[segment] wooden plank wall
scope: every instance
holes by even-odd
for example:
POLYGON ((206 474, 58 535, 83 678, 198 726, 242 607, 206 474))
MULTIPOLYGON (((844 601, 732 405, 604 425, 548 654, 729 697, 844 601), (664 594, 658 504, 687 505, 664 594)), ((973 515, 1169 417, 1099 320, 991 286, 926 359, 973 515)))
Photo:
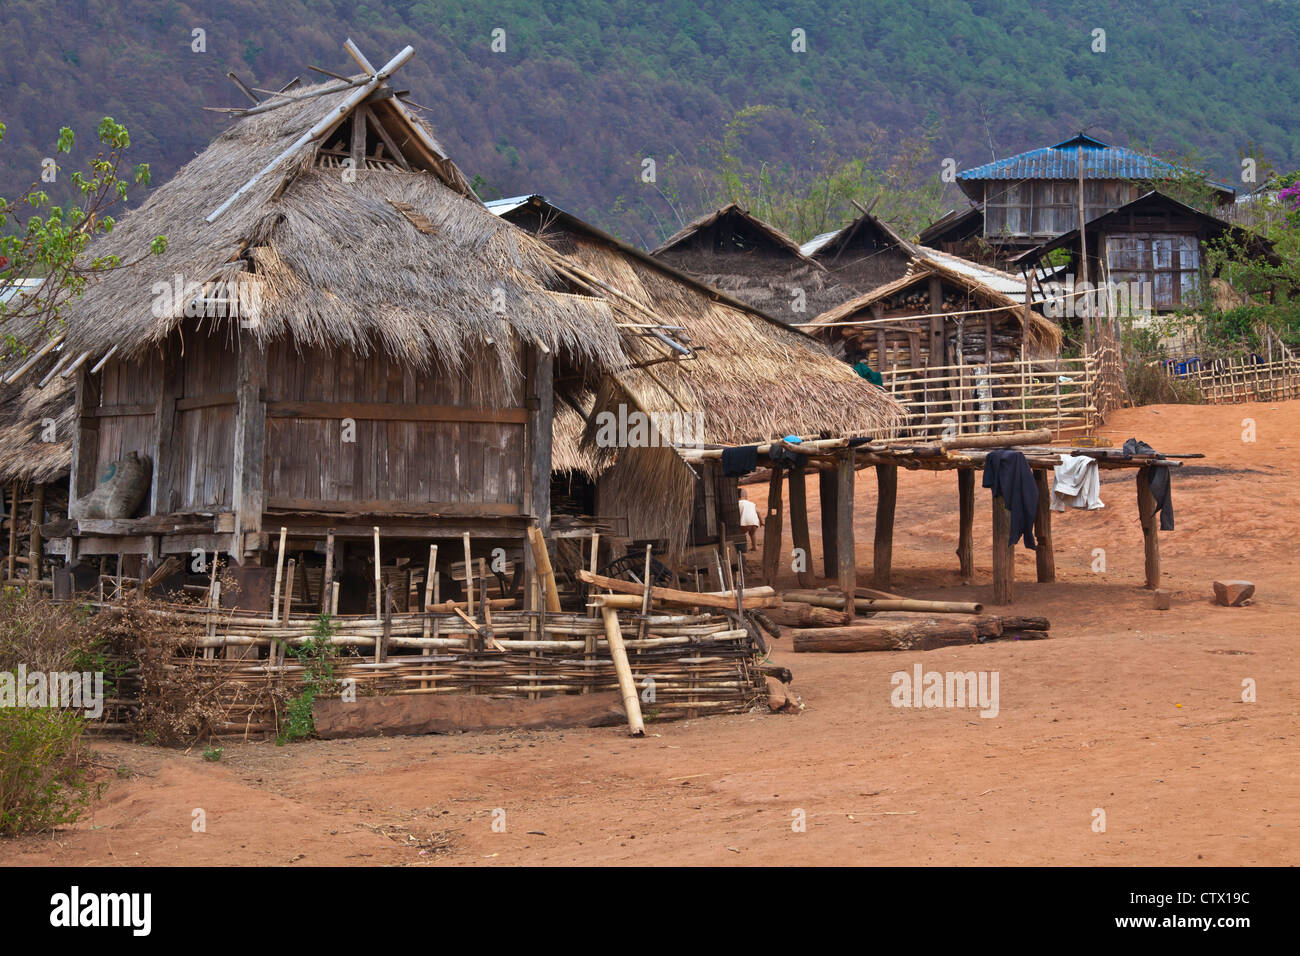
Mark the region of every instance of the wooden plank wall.
MULTIPOLYGON (((234 396, 237 372, 237 355, 225 335, 219 334, 187 342, 182 365, 182 408, 177 412, 174 437, 179 453, 179 485, 176 490, 181 510, 227 510, 233 505, 232 481, 235 416, 234 396), (229 403, 189 409, 183 407, 186 400, 220 400, 229 399, 229 403)), ((166 501, 168 497, 160 492, 160 501, 166 501)))
MULTIPOLYGON (((98 438, 93 483, 83 493, 88 493, 105 473, 109 465, 134 450, 143 458, 152 456, 154 415, 161 377, 161 361, 157 355, 142 363, 111 360, 100 373, 100 397, 96 408, 102 413, 117 407, 133 413, 101 415, 98 422, 98 438)), ((91 413, 93 409, 88 407, 83 412, 91 413)))
POLYGON ((519 423, 400 421, 355 417, 355 442, 343 442, 345 403, 391 403, 476 409, 523 409, 522 380, 504 381, 493 348, 479 358, 468 356, 459 375, 436 370, 421 374, 379 355, 362 356, 343 350, 304 349, 300 356, 287 341, 271 345, 267 358, 267 402, 317 402, 340 406, 338 417, 287 417, 271 413, 266 424, 266 494, 269 508, 274 500, 439 502, 523 506, 526 425, 519 423))

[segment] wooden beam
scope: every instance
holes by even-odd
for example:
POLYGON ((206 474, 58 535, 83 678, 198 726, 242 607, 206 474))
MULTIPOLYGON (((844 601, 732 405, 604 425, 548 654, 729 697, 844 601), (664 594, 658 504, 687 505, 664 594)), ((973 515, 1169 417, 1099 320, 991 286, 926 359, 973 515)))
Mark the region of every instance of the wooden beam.
POLYGON ((973 521, 974 513, 974 469, 963 468, 957 470, 959 498, 959 538, 956 552, 959 559, 959 575, 962 583, 968 583, 974 579, 973 521))
POLYGON ((552 464, 552 448, 554 413, 554 358, 550 353, 534 347, 529 349, 530 356, 529 383, 531 388, 528 398, 536 406, 529 410, 527 422, 531 473, 531 502, 526 510, 536 517, 543 536, 550 533, 551 506, 550 487, 552 464))
POLYGON ((812 587, 813 575, 806 491, 806 470, 803 466, 790 470, 788 481, 789 485, 789 501, 792 542, 794 548, 803 552, 805 570, 796 572, 799 585, 805 588, 812 587))
POLYGON ((1000 496, 992 496, 992 553, 994 594, 992 602, 996 605, 1010 605, 1014 598, 1014 556, 1013 547, 1010 541, 1011 515, 1000 496))
POLYGON ((238 343, 237 400, 232 477, 235 524, 230 552, 233 560, 242 564, 244 535, 261 532, 265 498, 264 491, 266 404, 262 398, 266 375, 265 353, 251 333, 240 334, 238 343))
POLYGON ((1153 470, 1151 466, 1145 466, 1138 469, 1136 480, 1139 515, 1144 537, 1145 588, 1150 589, 1159 588, 1161 575, 1158 534, 1158 519, 1156 515, 1157 503, 1150 487, 1150 480, 1153 470))
POLYGON ((1052 532, 1052 522, 1050 504, 1050 492, 1045 468, 1033 471, 1038 492, 1038 500, 1035 523, 1035 536, 1037 544, 1036 559, 1037 582, 1042 583, 1050 583, 1056 581, 1052 532))
POLYGON ((413 500, 372 499, 350 500, 323 500, 307 498, 274 497, 266 501, 266 510, 311 513, 331 513, 357 515, 396 514, 407 515, 445 515, 459 517, 481 516, 496 517, 518 516, 522 514, 519 504, 504 502, 432 502, 413 500))
POLYGON ((301 401, 271 401, 266 404, 267 417, 338 420, 349 418, 361 420, 424 422, 446 422, 504 424, 527 424, 530 410, 524 408, 470 408, 455 406, 423 405, 394 403, 324 402, 301 401))
POLYGON ((887 591, 891 586, 893 536, 897 495, 898 466, 876 465, 876 472, 878 492, 873 553, 873 587, 887 591))
POLYGON ((352 112, 352 123, 350 147, 350 158, 352 162, 353 171, 361 171, 365 169, 365 153, 367 122, 367 112, 363 106, 359 106, 352 112))
POLYGON ((148 511, 153 515, 170 513, 173 509, 173 499, 179 499, 176 488, 180 475, 180 449, 176 440, 177 403, 183 394, 182 364, 173 350, 170 339, 165 341, 160 359, 161 369, 158 398, 152 413, 154 420, 151 454, 153 461, 148 511))
POLYGON ((782 489, 785 470, 782 466, 774 463, 771 467, 766 515, 764 525, 763 568, 766 583, 771 584, 775 583, 781 560, 783 513, 782 489))
POLYGON ((9 516, 9 543, 7 565, 7 579, 12 582, 16 579, 18 536, 18 517, 20 482, 14 478, 11 487, 11 504, 9 516))
POLYGON ((836 461, 837 481, 836 533, 838 560, 837 574, 841 591, 847 595, 854 594, 856 589, 856 555, 854 529, 854 489, 855 479, 854 454, 851 449, 838 453, 836 461))

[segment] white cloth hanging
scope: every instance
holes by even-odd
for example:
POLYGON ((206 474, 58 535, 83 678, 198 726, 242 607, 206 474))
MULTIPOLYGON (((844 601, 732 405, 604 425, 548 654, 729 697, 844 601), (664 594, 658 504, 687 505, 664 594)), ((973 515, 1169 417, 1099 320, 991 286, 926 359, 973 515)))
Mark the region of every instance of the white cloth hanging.
POLYGON ((1054 469, 1055 480, 1051 495, 1051 510, 1064 511, 1067 504, 1075 508, 1091 510, 1097 510, 1105 507, 1099 496, 1100 482, 1097 461, 1087 456, 1078 456, 1063 454, 1061 464, 1054 469))

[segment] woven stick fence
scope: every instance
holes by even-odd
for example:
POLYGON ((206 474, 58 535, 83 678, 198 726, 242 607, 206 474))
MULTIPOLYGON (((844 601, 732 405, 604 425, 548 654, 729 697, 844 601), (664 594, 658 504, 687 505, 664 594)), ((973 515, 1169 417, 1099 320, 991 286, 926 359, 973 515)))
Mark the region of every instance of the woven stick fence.
POLYGON ((1016 360, 979 365, 957 365, 910 369, 897 367, 883 371, 884 388, 906 408, 908 418, 899 435, 904 438, 931 439, 961 434, 1050 428, 1057 436, 1090 434, 1120 404, 1122 395, 1122 372, 1117 351, 1108 345, 1084 357, 1016 360))
MULTIPOLYGON (((377 694, 476 694, 524 699, 617 690, 619 685, 602 621, 582 614, 500 611, 493 613, 490 644, 458 615, 435 613, 399 614, 385 621, 371 617, 335 616, 335 633, 328 640, 342 652, 333 667, 336 681, 353 681, 358 696, 377 694), (436 637, 424 637, 429 620, 433 620, 436 637)), ((273 733, 282 700, 302 692, 305 669, 290 655, 279 662, 278 645, 298 646, 313 638, 316 619, 304 616, 277 621, 257 613, 155 604, 140 611, 193 629, 193 635, 174 643, 177 664, 200 676, 222 717, 209 728, 217 735, 273 733)), ((651 613, 641 638, 638 617, 625 614, 619 625, 646 720, 745 712, 766 695, 765 678, 756 668, 758 655, 751 636, 725 616, 651 613)), ((104 731, 127 731, 140 681, 130 668, 117 680, 117 695, 98 727, 104 731)))
POLYGON ((1300 358, 1284 357, 1273 361, 1251 362, 1242 357, 1231 357, 1194 368, 1180 371, 1178 363, 1168 362, 1164 365, 1164 372, 1171 378, 1187 381, 1194 384, 1206 404, 1232 404, 1260 401, 1277 401, 1300 398, 1300 358))

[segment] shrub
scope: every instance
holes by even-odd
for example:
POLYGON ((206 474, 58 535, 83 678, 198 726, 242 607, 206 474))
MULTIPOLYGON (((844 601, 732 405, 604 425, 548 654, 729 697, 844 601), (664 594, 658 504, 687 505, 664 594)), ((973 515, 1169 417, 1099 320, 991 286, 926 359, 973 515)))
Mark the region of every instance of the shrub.
POLYGON ((22 832, 47 830, 76 820, 96 794, 82 752, 81 741, 85 720, 77 713, 49 708, 0 707, 0 835, 11 836, 22 832))
POLYGON ((1199 404, 1203 401, 1199 391, 1192 381, 1172 377, 1165 373, 1158 363, 1146 363, 1139 361, 1131 361, 1125 365, 1126 390, 1131 403, 1136 406, 1156 404, 1199 404))
POLYGON ((339 653, 330 640, 336 630, 330 614, 321 613, 313 629, 313 637, 302 644, 287 650, 304 665, 303 692, 288 701, 278 740, 280 744, 311 737, 314 733, 314 721, 312 707, 316 697, 338 693, 338 683, 334 678, 334 665, 339 653))

